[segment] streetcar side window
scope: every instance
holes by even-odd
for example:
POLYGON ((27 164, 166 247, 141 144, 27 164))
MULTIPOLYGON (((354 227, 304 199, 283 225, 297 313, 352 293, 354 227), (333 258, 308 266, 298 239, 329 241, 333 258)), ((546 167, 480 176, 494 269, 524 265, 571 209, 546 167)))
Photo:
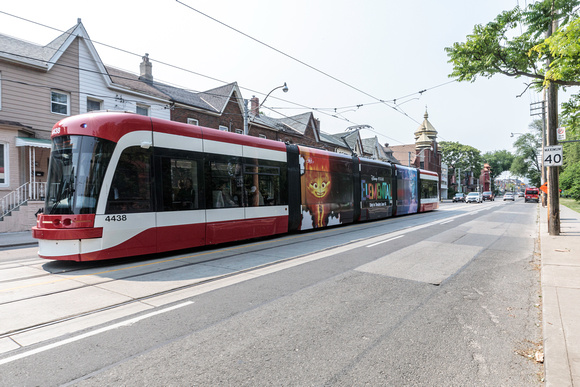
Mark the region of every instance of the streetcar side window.
POLYGON ((286 181, 285 164, 281 162, 219 155, 208 155, 207 185, 208 189, 206 202, 209 208, 244 207, 252 207, 287 204, 287 195, 279 189, 286 181))
POLYGON ((147 212, 152 211, 151 178, 151 150, 138 147, 131 147, 124 150, 120 157, 112 182, 108 198, 106 213, 130 213, 147 212))
POLYGON ((242 166, 240 158, 236 157, 230 157, 215 155, 211 155, 209 162, 209 171, 208 178, 210 179, 208 183, 209 188, 208 195, 210 195, 208 202, 208 208, 242 207, 244 202, 243 182, 242 171, 242 166))
POLYGON ((421 179, 421 199, 438 199, 438 182, 437 180, 433 180, 421 179))
POLYGON ((163 188, 163 211, 175 211, 199 209, 199 189, 198 166, 198 161, 184 158, 166 157, 161 157, 161 176, 163 188))
POLYGON ((247 206, 253 206, 276 205, 280 204, 280 167, 276 166, 270 166, 247 164, 244 167, 244 187, 247 193, 247 206))

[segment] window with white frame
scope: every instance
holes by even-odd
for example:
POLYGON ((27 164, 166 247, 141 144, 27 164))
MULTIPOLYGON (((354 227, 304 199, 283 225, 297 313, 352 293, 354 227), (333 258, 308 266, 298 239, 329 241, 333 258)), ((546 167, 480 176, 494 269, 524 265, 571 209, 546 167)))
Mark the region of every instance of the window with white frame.
POLYGON ((53 113, 65 115, 69 115, 70 107, 70 98, 69 94, 59 91, 51 90, 51 112, 53 113))
POLYGON ((199 125, 199 121, 197 119, 191 118, 187 118, 187 124, 196 125, 196 126, 199 125))
POLYGON ((0 111, 2 108, 2 73, 0 70, 0 111))
POLYGON ((87 112, 102 110, 102 103, 103 101, 97 99, 91 98, 87 98, 87 112))
POLYGON ((235 129, 235 133, 239 134, 243 134, 243 130, 239 129, 235 129))
POLYGON ((259 134, 259 138, 267 139, 267 136, 263 134, 259 134))
POLYGON ((136 113, 145 116, 149 116, 149 107, 145 105, 139 104, 137 104, 136 109, 136 113))
POLYGON ((0 187, 9 187, 9 167, 8 163, 9 159, 8 154, 8 144, 4 143, 0 143, 0 187))
POLYGON ((219 130, 222 131, 229 131, 228 127, 227 126, 219 125, 219 130))

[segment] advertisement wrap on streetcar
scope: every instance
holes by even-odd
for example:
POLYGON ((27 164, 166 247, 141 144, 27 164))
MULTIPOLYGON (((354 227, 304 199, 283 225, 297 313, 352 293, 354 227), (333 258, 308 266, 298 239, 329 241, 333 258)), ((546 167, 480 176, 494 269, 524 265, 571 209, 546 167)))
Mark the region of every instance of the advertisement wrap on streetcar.
POLYGON ((38 216, 32 235, 39 240, 39 255, 46 259, 84 261, 102 260, 178 250, 379 219, 437 209, 439 201, 438 175, 433 172, 265 139, 128 113, 96 112, 66 118, 58 122, 52 130, 52 143, 44 213, 38 216))

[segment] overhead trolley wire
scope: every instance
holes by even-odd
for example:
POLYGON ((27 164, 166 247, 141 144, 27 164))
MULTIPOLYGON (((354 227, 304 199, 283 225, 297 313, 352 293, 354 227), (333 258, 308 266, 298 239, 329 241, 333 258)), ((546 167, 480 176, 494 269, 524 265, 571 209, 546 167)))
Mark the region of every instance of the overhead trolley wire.
MULTIPOLYGON (((349 123, 356 123, 341 115, 343 114, 337 110, 348 109, 357 109, 361 107, 379 104, 383 104, 389 107, 417 123, 420 123, 411 117, 400 108, 401 103, 397 103, 398 100, 404 99, 417 94, 421 95, 426 91, 452 83, 457 81, 454 80, 401 97, 389 100, 380 99, 348 83, 337 78, 302 61, 237 29, 226 24, 186 4, 179 0, 175 0, 180 4, 230 29, 295 61, 338 82, 363 94, 375 100, 374 102, 359 104, 338 108, 323 108, 311 107, 277 97, 272 96, 272 98, 309 110, 318 112, 325 115, 342 120, 349 123), (335 115, 327 112, 329 110, 334 111, 335 115), (394 106, 390 105, 391 102, 394 106)), ((175 65, 155 59, 150 59, 155 62, 185 72, 224 84, 231 83, 175 65)), ((15 15, 0 10, 0 13, 28 22, 63 33, 67 32, 66 31, 15 15)), ((138 57, 143 55, 132 52, 128 50, 90 39, 86 39, 96 44, 138 57)), ((249 91, 253 93, 264 95, 265 93, 240 86, 240 89, 249 91)), ((291 118, 275 110, 283 108, 272 108, 264 107, 269 110, 273 111, 287 118, 291 118)), ((386 137, 397 142, 401 142, 384 135, 373 130, 373 132, 386 137)), ((101 73, 93 70, 79 68, 79 70, 91 71, 95 73, 101 73)), ((189 91, 201 93, 200 91, 190 90, 189 91)))
POLYGON ((198 13, 205 17, 210 19, 252 40, 270 49, 275 51, 280 54, 309 68, 334 80, 365 95, 370 97, 380 102, 380 103, 387 104, 387 102, 368 93, 348 83, 325 72, 309 64, 286 53, 262 41, 247 34, 242 31, 223 22, 191 6, 179 0, 176 0, 177 3, 181 4, 189 9, 198 13))

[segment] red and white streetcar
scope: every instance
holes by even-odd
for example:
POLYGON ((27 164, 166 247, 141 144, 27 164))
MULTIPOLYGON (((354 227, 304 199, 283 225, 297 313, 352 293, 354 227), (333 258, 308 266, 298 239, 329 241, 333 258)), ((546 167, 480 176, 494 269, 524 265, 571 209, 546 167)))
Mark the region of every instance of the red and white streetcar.
POLYGON ((39 215, 32 235, 39 240, 39 255, 46 259, 86 261, 141 255, 249 239, 302 230, 376 219, 437 209, 439 200, 437 173, 269 140, 128 113, 96 112, 66 118, 54 125, 44 213, 39 215))

